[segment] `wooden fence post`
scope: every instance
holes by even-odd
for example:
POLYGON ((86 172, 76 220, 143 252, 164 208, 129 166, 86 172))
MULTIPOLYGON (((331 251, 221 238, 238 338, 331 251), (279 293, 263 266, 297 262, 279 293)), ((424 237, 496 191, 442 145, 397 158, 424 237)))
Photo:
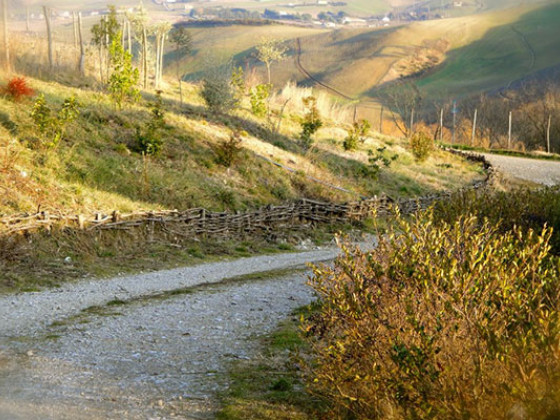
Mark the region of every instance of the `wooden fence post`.
POLYGON ((472 133, 471 140, 471 146, 474 146, 475 144, 476 131, 477 123, 477 117, 478 111, 479 110, 475 109, 473 121, 472 133))
POLYGON ((441 108, 440 113, 440 141, 442 144, 443 140, 443 112, 444 112, 443 108, 441 108))
POLYGON ((547 153, 551 153, 550 140, 550 132, 551 128, 552 116, 550 113, 549 115, 547 127, 546 139, 547 143, 547 153))
POLYGON ((510 111, 509 114, 509 120, 508 139, 508 150, 512 149, 511 148, 512 130, 512 111, 510 111))
POLYGON ((48 47, 48 53, 49 67, 51 70, 54 68, 53 49, 52 27, 51 26, 51 15, 50 17, 51 10, 47 6, 43 6, 43 11, 45 19, 47 31, 48 47))

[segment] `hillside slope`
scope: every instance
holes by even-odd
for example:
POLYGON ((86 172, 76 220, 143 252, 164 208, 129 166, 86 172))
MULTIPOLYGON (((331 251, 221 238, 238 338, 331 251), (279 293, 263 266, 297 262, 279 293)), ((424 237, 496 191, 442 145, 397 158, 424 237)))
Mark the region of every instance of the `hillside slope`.
POLYGON ((32 101, 15 103, 6 98, 0 100, 0 115, 3 123, 0 129, 0 212, 4 214, 41 209, 49 209, 66 213, 116 210, 129 211, 140 209, 184 209, 203 206, 213 210, 237 210, 304 197, 335 201, 347 201, 384 192, 395 195, 412 196, 440 189, 451 189, 472 182, 480 177, 480 168, 440 152, 423 165, 414 161, 405 141, 373 135, 355 152, 343 152, 340 143, 347 131, 330 121, 320 130, 316 147, 308 152, 301 150, 296 141, 299 132, 297 115, 290 115, 286 120, 281 135, 271 135, 264 128, 264 122, 253 117, 245 109, 228 116, 212 114, 202 107, 197 86, 189 86, 187 103, 182 108, 174 95, 165 96, 165 126, 162 133, 164 143, 162 152, 157 156, 143 159, 137 148, 137 132, 143 130, 151 117, 153 97, 148 96, 138 104, 117 111, 106 95, 93 91, 80 90, 53 83, 30 80, 37 93, 43 93, 54 112, 64 99, 74 95, 81 104, 80 116, 66 130, 61 143, 54 149, 42 145, 44 141, 31 120, 32 101), (368 150, 386 146, 388 152, 399 156, 391 167, 382 170, 379 178, 364 176, 368 171, 368 150), (217 152, 220 144, 231 136, 233 131, 241 133, 242 149, 238 160, 229 168, 220 164, 217 152), (352 193, 338 190, 312 180, 309 175, 326 183, 345 188, 352 193), (292 173, 269 162, 278 162, 297 171, 292 173))
MULTIPOLYGON (((309 85, 314 83, 297 67, 298 48, 294 38, 300 38, 300 64, 316 79, 352 97, 360 97, 367 101, 376 101, 380 90, 393 81, 403 77, 411 78, 417 82, 428 102, 505 88, 515 81, 559 64, 560 58, 557 53, 560 46, 560 3, 556 1, 541 1, 524 4, 495 1, 485 3, 488 11, 470 16, 413 23, 407 25, 376 29, 343 29, 321 32, 286 30, 288 35, 280 37, 288 40, 289 56, 283 63, 274 66, 273 73, 275 84, 281 86, 290 80, 309 85)), ((241 49, 231 49, 230 53, 244 63, 248 57, 263 80, 264 72, 263 66, 251 59, 252 46, 257 43, 261 29, 244 28, 243 35, 247 41, 241 49)), ((209 28, 196 32, 195 47, 197 51, 209 51, 215 38, 209 28)), ((197 77, 199 69, 185 64, 184 68, 191 77, 197 77)), ((229 29, 224 27, 222 34, 227 37, 229 29)), ((240 29, 231 29, 234 36, 240 29)))

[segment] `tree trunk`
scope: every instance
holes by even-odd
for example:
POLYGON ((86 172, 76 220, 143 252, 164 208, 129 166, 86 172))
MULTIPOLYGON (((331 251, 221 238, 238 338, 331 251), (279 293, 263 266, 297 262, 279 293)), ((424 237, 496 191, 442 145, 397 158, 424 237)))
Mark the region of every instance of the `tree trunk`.
POLYGON ((8 17, 7 0, 2 0, 2 4, 3 26, 4 44, 5 62, 5 68, 7 72, 11 71, 11 61, 10 57, 9 38, 8 21, 8 17))
POLYGON ((72 12, 73 28, 73 33, 74 47, 77 52, 78 49, 78 36, 77 21, 76 12, 74 11, 72 12))
POLYGON ((156 38, 155 42, 156 46, 156 50, 155 71, 155 76, 154 85, 157 90, 159 87, 159 78, 160 70, 159 72, 160 60, 160 48, 161 44, 160 39, 161 35, 159 31, 156 34, 156 38))
POLYGON ((147 53, 147 30, 144 24, 142 24, 142 59, 143 81, 143 88, 146 89, 147 87, 148 74, 147 53))
POLYGON ((52 33, 51 20, 50 13, 51 13, 50 9, 45 6, 43 6, 43 11, 46 23, 47 34, 48 44, 48 53, 49 67, 51 70, 54 68, 53 53, 53 42, 52 33))
POLYGON ((126 29, 127 33, 128 51, 129 52, 132 54, 132 45, 131 28, 131 24, 130 19, 129 21, 127 17, 127 25, 126 29))
POLYGON ((30 30, 30 13, 29 6, 27 6, 26 9, 26 30, 29 34, 30 30))
POLYGON ((85 51, 83 38, 82 17, 81 12, 78 12, 77 16, 78 18, 78 34, 80 49, 80 57, 78 67, 81 75, 85 77, 85 51))
POLYGON ((182 81, 182 77, 179 77, 178 82, 179 80, 179 84, 180 102, 181 107, 183 104, 183 98, 182 81))
POLYGON ((382 104, 380 112, 379 131, 380 132, 378 133, 383 134, 383 121, 384 107, 382 104))
POLYGON ((165 38, 166 34, 162 32, 161 37, 160 57, 159 71, 160 71, 159 77, 159 81, 160 85, 161 85, 163 78, 164 55, 165 42, 165 38))

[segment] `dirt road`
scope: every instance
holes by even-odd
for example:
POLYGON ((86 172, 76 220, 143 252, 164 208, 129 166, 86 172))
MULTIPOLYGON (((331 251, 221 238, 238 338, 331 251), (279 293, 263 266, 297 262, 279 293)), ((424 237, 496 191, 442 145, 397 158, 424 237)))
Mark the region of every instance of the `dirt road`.
POLYGON ((537 159, 524 158, 490 154, 484 154, 487 160, 497 169, 507 174, 520 179, 537 183, 549 186, 560 184, 560 162, 537 159))
POLYGON ((39 419, 73 420, 130 419, 212 419, 216 409, 216 394, 227 386, 226 368, 230 360, 253 357, 260 342, 254 339, 271 331, 296 308, 313 300, 312 290, 306 285, 306 273, 301 269, 307 261, 331 261, 338 253, 337 249, 330 248, 300 253, 255 257, 114 279, 77 283, 57 290, 0 297, 0 419, 18 420, 39 419), (258 280, 240 277, 223 281, 234 276, 283 269, 293 270, 288 274, 276 271, 271 277, 258 280))

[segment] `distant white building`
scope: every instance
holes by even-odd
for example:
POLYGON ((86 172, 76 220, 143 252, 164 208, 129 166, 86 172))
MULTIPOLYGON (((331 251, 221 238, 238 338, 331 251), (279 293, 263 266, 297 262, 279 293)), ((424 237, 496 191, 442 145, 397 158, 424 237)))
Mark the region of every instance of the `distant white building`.
POLYGON ((391 22, 391 19, 387 16, 385 16, 382 20, 382 22, 387 23, 391 22))

